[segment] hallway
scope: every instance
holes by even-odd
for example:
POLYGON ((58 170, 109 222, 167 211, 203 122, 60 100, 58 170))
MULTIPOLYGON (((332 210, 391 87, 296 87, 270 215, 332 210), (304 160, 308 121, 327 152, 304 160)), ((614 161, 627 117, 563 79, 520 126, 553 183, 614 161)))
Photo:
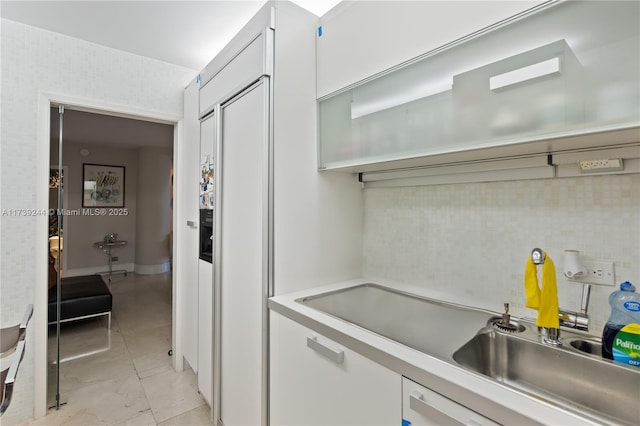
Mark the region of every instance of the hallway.
MULTIPOLYGON (((171 347, 171 273, 155 275, 141 275, 115 276, 112 284, 113 304, 111 332, 109 337, 106 317, 62 325, 60 357, 61 361, 60 390, 62 405, 59 410, 50 409, 45 417, 31 423, 37 425, 211 425, 210 409, 198 392, 196 376, 190 368, 178 374, 173 370, 168 352, 171 347)), ((48 406, 55 406, 54 364, 49 363, 48 406)), ((55 359, 55 340, 49 339, 49 360, 55 359)))

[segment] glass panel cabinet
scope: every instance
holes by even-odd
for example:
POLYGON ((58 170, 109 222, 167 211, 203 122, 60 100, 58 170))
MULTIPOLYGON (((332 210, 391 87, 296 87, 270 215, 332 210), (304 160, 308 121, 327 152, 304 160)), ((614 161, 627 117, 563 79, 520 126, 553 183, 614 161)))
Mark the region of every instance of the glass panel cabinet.
MULTIPOLYGON (((564 2, 548 7, 438 52, 431 54, 342 92, 319 99, 319 147, 320 169, 334 169, 485 148, 510 145, 563 135, 582 134, 638 126, 640 122, 640 2, 564 2)), ((555 148, 543 145, 541 152, 555 148)))

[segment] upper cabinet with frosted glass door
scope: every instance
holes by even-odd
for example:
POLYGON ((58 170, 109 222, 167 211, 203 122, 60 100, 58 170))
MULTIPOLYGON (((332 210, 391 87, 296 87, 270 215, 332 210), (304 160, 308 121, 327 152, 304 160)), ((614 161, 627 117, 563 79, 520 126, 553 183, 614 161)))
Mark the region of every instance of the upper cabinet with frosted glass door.
POLYGON ((591 2, 563 2, 541 8, 450 46, 430 53, 346 90, 335 92, 319 100, 320 169, 342 169, 352 171, 380 170, 498 158, 599 147, 639 144, 640 134, 640 2, 595 1, 591 2))

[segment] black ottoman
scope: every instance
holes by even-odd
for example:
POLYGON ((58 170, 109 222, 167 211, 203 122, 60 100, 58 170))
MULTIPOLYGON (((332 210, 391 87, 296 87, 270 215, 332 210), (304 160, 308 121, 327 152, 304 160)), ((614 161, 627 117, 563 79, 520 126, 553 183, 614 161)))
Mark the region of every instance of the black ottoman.
MULTIPOLYGON (((61 322, 65 322, 103 315, 109 315, 109 329, 111 321, 112 294, 100 275, 89 275, 83 276, 62 278, 61 283, 61 322)), ((50 324, 56 322, 57 313, 56 304, 56 286, 52 286, 49 291, 48 320, 50 324)))

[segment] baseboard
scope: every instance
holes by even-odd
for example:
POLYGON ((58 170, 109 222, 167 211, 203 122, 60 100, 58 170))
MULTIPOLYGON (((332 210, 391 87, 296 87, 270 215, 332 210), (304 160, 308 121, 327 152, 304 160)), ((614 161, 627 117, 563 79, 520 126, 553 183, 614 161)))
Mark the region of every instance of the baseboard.
POLYGON ((171 267, 169 260, 160 264, 152 265, 141 265, 135 264, 134 270, 136 274, 145 275, 149 275, 165 273, 171 270, 170 265, 171 267))
MULTIPOLYGON (((79 268, 73 269, 69 269, 63 272, 63 277, 70 277, 87 275, 100 274, 104 275, 108 274, 108 270, 103 266, 92 266, 94 267, 79 268)), ((134 272, 135 268, 135 263, 121 264, 117 264, 117 263, 112 266, 113 271, 121 270, 125 270, 128 272, 134 272)))

